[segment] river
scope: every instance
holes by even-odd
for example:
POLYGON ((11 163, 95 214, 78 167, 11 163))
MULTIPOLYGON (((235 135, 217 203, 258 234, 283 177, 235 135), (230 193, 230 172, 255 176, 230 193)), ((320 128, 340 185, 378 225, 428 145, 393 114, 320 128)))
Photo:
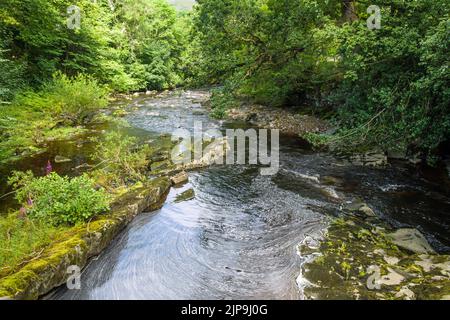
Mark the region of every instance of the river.
MULTIPOLYGON (((261 176, 257 166, 245 165, 217 166, 190 173, 190 182, 179 188, 173 188, 163 208, 155 212, 140 214, 100 256, 92 260, 82 274, 80 290, 58 289, 47 298, 54 299, 297 299, 301 297, 296 282, 302 260, 297 253, 297 246, 305 236, 322 232, 330 218, 339 215, 339 209, 343 202, 360 199, 368 203, 375 212, 394 227, 414 227, 423 232, 436 250, 442 253, 450 253, 450 197, 440 181, 433 178, 424 178, 424 174, 402 163, 396 163, 382 169, 355 166, 343 159, 338 159, 329 154, 312 152, 301 140, 282 136, 280 140, 280 170, 275 176, 261 176), (179 196, 192 188, 195 198, 180 201, 179 196)), ((224 129, 241 125, 210 120, 199 101, 203 92, 189 91, 169 92, 156 98, 140 98, 130 102, 136 108, 127 117, 133 132, 144 140, 154 139, 160 134, 169 134, 179 128, 193 129, 194 121, 202 121, 204 128, 224 129)))

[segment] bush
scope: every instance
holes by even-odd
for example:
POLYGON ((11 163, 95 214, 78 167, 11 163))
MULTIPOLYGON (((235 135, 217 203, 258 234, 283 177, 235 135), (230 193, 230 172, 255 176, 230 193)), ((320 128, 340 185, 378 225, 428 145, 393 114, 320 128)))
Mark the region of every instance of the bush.
POLYGON ((419 0, 414 2, 394 1, 390 10, 388 5, 383 6, 383 28, 375 31, 368 30, 364 19, 342 27, 338 35, 341 41, 339 48, 341 56, 340 68, 344 71, 344 76, 331 97, 339 107, 337 116, 340 127, 341 146, 346 149, 372 148, 378 146, 386 150, 406 152, 413 154, 419 153, 424 158, 432 159, 440 144, 448 140, 450 133, 450 117, 448 110, 450 100, 448 64, 449 43, 448 39, 448 6, 441 2, 428 0, 419 0))
POLYGON ((65 138, 68 133, 72 133, 78 130, 75 126, 90 121, 97 110, 107 105, 107 89, 88 76, 80 75, 73 78, 57 73, 52 81, 48 83, 39 92, 29 91, 23 92, 17 95, 11 104, 0 106, 0 162, 30 151, 43 144, 46 138, 51 137, 55 139, 65 138))
POLYGON ((35 177, 29 170, 28 172, 16 172, 10 177, 8 182, 16 191, 16 198, 19 203, 23 204, 29 217, 53 226, 66 225, 74 225, 81 222, 85 222, 97 214, 109 210, 109 197, 104 190, 95 190, 93 181, 86 176, 82 176, 73 178, 66 177, 62 177, 55 173, 51 173, 43 177, 35 177))
POLYGON ((8 101, 12 100, 16 92, 22 88, 25 84, 23 77, 24 64, 20 61, 11 61, 6 55, 7 51, 2 49, 3 46, 0 39, 0 105, 8 101))
POLYGON ((93 115, 96 111, 107 106, 107 97, 108 91, 105 87, 98 84, 96 80, 86 75, 80 74, 76 77, 70 78, 61 73, 56 73, 52 81, 47 84, 44 88, 43 96, 49 96, 60 108, 61 115, 75 124, 79 124, 83 122, 89 117, 93 115))
POLYGON ((213 118, 222 119, 226 117, 229 109, 236 108, 240 105, 237 98, 233 95, 229 89, 225 89, 221 88, 222 89, 216 89, 212 91, 211 102, 211 107, 212 111, 210 114, 213 118))
POLYGON ((105 87, 98 84, 96 80, 86 75, 80 74, 75 77, 71 78, 61 73, 57 73, 53 76, 53 80, 44 85, 41 91, 35 92, 25 92, 17 96, 13 103, 17 108, 41 112, 54 116, 66 121, 70 125, 76 125, 84 123, 92 117, 96 111, 107 106, 108 101, 107 98, 108 91, 105 87))
POLYGON ((107 134, 102 141, 97 141, 96 153, 91 158, 101 164, 101 168, 95 172, 92 173, 96 180, 102 185, 106 187, 117 187, 145 180, 145 172, 148 166, 149 162, 147 158, 150 153, 150 147, 146 145, 142 147, 138 147, 136 138, 125 135, 119 132, 112 132, 107 134))

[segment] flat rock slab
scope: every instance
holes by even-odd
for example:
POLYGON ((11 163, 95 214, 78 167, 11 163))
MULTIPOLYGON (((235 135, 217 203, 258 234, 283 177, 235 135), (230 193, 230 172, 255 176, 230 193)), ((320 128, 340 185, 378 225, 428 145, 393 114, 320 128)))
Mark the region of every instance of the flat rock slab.
POLYGON ((414 253, 425 253, 434 254, 435 252, 426 239, 418 230, 414 229, 400 229, 387 235, 390 240, 399 247, 405 249, 414 253))
POLYGON ((186 183, 189 181, 189 177, 187 173, 184 171, 181 172, 172 177, 171 176, 171 180, 172 184, 176 186, 179 185, 186 183))

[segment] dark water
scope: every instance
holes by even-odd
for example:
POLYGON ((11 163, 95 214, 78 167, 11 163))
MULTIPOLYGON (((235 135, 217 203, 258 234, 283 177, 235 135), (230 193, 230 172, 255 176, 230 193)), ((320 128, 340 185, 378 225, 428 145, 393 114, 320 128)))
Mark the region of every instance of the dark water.
MULTIPOLYGON (((296 252, 296 246, 306 235, 318 233, 325 227, 328 217, 338 215, 341 204, 359 198, 366 202, 382 217, 395 227, 413 227, 422 230, 437 251, 450 253, 450 198, 442 181, 425 178, 407 165, 395 164, 386 169, 373 169, 355 166, 326 154, 312 153, 301 142, 291 138, 281 137, 281 170, 275 176, 261 176, 256 166, 230 166, 214 167, 190 174, 190 182, 181 188, 172 190, 167 202, 161 210, 153 213, 145 213, 136 218, 108 249, 90 263, 82 274, 82 290, 59 289, 50 297, 54 299, 296 299, 300 297, 296 283, 301 261, 296 252), (195 199, 178 202, 178 197, 191 187, 195 193, 195 199), (332 179, 333 185, 326 184, 332 179)), ((140 107, 127 118, 140 136, 154 137, 156 133, 169 133, 178 128, 191 128, 196 120, 202 120, 205 128, 224 128, 227 124, 209 120, 198 102, 204 98, 201 92, 169 93, 163 97, 133 101, 140 107)))

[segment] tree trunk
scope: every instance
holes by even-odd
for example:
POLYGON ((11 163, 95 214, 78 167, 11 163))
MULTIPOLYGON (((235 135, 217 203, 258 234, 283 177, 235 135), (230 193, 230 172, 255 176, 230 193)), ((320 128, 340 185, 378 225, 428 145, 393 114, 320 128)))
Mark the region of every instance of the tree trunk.
POLYGON ((348 22, 352 22, 357 20, 358 18, 356 14, 356 12, 354 0, 342 0, 342 13, 344 21, 348 22))

